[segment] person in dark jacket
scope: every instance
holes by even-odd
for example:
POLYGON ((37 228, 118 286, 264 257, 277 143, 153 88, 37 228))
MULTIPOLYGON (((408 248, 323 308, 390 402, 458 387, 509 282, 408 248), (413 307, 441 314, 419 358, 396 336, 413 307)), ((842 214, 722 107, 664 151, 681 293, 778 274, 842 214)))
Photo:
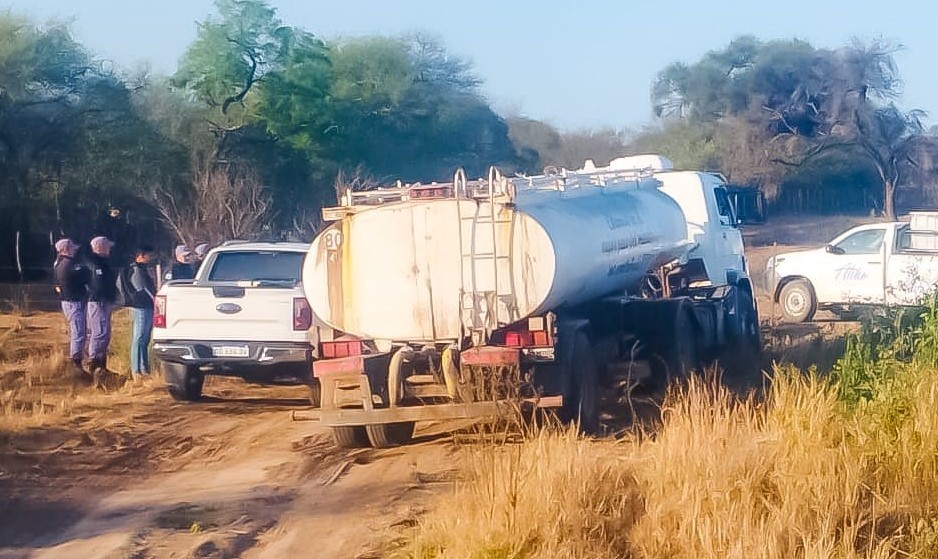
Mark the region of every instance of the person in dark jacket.
POLYGON ((165 280, 191 280, 195 278, 195 268, 192 263, 193 261, 193 255, 190 249, 185 245, 177 245, 174 251, 174 261, 171 268, 164 277, 165 280))
POLYGON ((132 322, 130 357, 131 374, 135 383, 145 382, 150 379, 148 347, 151 339, 154 307, 154 299, 156 290, 155 283, 148 269, 153 259, 153 247, 142 245, 135 250, 134 260, 128 268, 129 282, 131 290, 129 304, 132 322))
POLYGON ((57 255, 54 265, 54 288, 60 299, 63 313, 67 321, 69 336, 69 357, 71 361, 78 369, 82 369, 82 361, 86 338, 86 326, 88 269, 75 258, 79 246, 70 239, 64 238, 55 243, 57 255))
POLYGON ((106 237, 98 236, 90 241, 91 252, 86 264, 90 275, 88 285, 89 300, 88 305, 88 321, 90 341, 89 346, 89 366, 97 383, 99 383, 107 365, 107 352, 111 337, 111 316, 117 296, 116 275, 110 261, 110 251, 115 244, 106 237))

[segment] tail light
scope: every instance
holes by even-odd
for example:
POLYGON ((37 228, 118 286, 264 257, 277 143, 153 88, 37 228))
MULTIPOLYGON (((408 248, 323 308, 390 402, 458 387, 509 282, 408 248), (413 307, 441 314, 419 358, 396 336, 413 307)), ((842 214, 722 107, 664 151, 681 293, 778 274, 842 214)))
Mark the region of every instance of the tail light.
POLYGON ((304 331, 310 329, 312 325, 312 312, 308 301, 302 297, 293 298, 293 330, 298 331, 304 331))
POLYGON ((540 316, 538 317, 532 317, 524 321, 511 325, 504 330, 504 345, 508 347, 516 347, 520 348, 529 347, 549 347, 553 345, 552 325, 552 321, 549 316, 540 316))
POLYGON ((363 351, 363 342, 360 340, 337 340, 333 341, 325 341, 320 343, 320 354, 323 359, 328 359, 362 355, 363 351))
POLYGON ((166 295, 157 295, 154 300, 153 328, 166 328, 167 321, 166 318, 166 295))

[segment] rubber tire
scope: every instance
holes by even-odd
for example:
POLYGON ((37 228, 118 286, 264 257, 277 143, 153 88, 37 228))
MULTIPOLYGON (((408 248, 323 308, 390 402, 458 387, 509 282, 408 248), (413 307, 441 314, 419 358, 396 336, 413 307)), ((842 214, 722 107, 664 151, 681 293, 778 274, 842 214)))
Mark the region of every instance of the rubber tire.
POLYGON ((378 448, 383 448, 399 446, 410 442, 413 438, 415 422, 411 421, 409 422, 404 422, 381 424, 374 424, 365 426, 367 437, 373 447, 378 448))
POLYGON ((652 378, 649 382, 652 388, 666 388, 673 379, 686 377, 699 366, 696 342, 696 333, 689 315, 688 311, 678 308, 673 318, 664 318, 667 322, 661 332, 663 343, 659 344, 655 355, 651 356, 649 364, 652 371, 652 378))
POLYGON ((598 369, 591 344, 588 337, 583 331, 576 332, 571 358, 568 364, 570 379, 568 386, 568 393, 564 395, 561 417, 565 422, 575 423, 582 434, 596 434, 600 431, 599 410, 599 386, 598 369))
POLYGON ((734 336, 739 338, 745 348, 752 351, 761 352, 762 347, 761 336, 761 332, 758 315, 754 299, 751 293, 746 289, 737 289, 737 323, 735 326, 734 336))
POLYGON ((364 426, 333 426, 332 431, 333 439, 337 447, 342 448, 361 448, 370 446, 370 441, 364 426))
POLYGON ((817 301, 812 286, 805 280, 795 280, 788 283, 781 289, 778 300, 781 307, 782 315, 787 322, 798 323, 809 321, 814 317, 817 309, 817 301), (786 303, 790 297, 801 298, 804 303, 793 310, 786 303))
POLYGON ((192 366, 170 363, 164 363, 162 367, 165 382, 167 386, 167 391, 173 399, 180 401, 188 401, 193 402, 201 399, 205 377, 198 369, 192 366))
POLYGON ((315 408, 321 408, 321 385, 318 379, 312 379, 307 385, 309 393, 308 394, 308 398, 312 407, 315 408))

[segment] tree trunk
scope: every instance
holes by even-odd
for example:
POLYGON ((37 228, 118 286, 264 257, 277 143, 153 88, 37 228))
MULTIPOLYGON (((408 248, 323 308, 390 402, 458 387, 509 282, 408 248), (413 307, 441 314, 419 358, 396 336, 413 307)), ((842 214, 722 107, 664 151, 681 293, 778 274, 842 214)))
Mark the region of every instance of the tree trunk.
POLYGON ((887 220, 894 221, 896 220, 895 207, 895 183, 890 180, 884 180, 884 216, 887 220))

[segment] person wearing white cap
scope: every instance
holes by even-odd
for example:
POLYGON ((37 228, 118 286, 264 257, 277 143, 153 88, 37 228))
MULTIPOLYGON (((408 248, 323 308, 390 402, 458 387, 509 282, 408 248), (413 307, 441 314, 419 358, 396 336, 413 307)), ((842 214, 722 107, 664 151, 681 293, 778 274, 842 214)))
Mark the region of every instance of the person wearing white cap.
POLYGON ((69 340, 69 357, 71 361, 78 369, 82 369, 82 360, 86 337, 86 325, 88 269, 75 258, 79 247, 75 242, 68 238, 64 238, 54 243, 57 255, 54 265, 54 288, 60 299, 62 310, 68 324, 69 340))
POLYGON ((185 245, 179 245, 175 247, 174 254, 175 259, 170 270, 166 274, 164 279, 169 280, 192 280, 195 276, 195 271, 192 265, 192 259, 193 255, 190 249, 185 245))
POLYGON ((92 239, 90 243, 92 254, 88 257, 87 265, 90 271, 90 279, 88 285, 89 296, 88 311, 88 321, 90 338, 89 347, 89 358, 90 366, 96 384, 100 383, 107 366, 107 352, 111 337, 111 314, 117 297, 116 274, 110 263, 110 252, 115 243, 105 237, 99 236, 92 239))
POLYGON ((193 263, 193 266, 197 271, 201 264, 204 260, 209 249, 209 244, 204 242, 196 245, 194 249, 195 259, 193 263))

